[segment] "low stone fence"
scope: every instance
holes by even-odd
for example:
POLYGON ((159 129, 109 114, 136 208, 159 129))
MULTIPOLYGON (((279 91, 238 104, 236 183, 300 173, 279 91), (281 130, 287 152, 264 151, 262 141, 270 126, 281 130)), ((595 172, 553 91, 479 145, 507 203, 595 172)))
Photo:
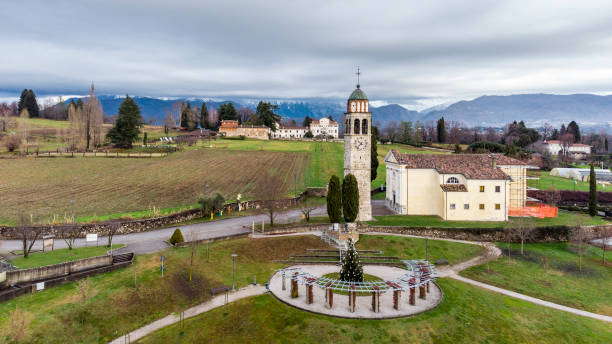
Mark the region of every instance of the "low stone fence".
POLYGON ((6 279, 4 282, 0 282, 0 287, 5 286, 12 286, 18 284, 24 284, 36 281, 46 280, 97 268, 112 265, 113 257, 109 255, 107 256, 100 256, 52 265, 29 269, 17 270, 6 272, 6 279))
POLYGON ((257 235, 258 234, 273 235, 277 234, 294 233, 298 233, 318 231, 329 230, 332 225, 328 223, 323 224, 319 223, 315 224, 302 223, 300 224, 296 224, 279 227, 275 227, 268 230, 264 228, 264 234, 260 230, 256 230, 257 235))
MULTIPOLYGON (((177 223, 194 219, 202 216, 200 209, 190 209, 165 216, 150 218, 131 220, 118 220, 86 224, 77 224, 76 236, 82 238, 89 234, 97 234, 100 236, 104 236, 108 234, 112 228, 117 227, 114 235, 142 232, 158 228, 167 227, 177 223)), ((70 225, 58 225, 54 226, 36 226, 18 227, 0 226, 0 239, 9 240, 22 240, 22 231, 41 231, 39 237, 46 235, 55 235, 57 239, 62 237, 62 233, 71 232, 73 227, 70 225)), ((236 202, 225 204, 224 210, 230 209, 233 211, 250 209, 258 209, 263 207, 267 201, 257 200, 252 200, 248 201, 236 202)), ((276 200, 277 207, 281 208, 285 208, 297 205, 307 197, 308 192, 304 192, 299 197, 286 199, 276 200)))
MULTIPOLYGON (((498 228, 443 228, 421 227, 383 226, 360 225, 357 230, 362 233, 368 232, 404 234, 434 238, 440 238, 473 241, 485 241, 489 242, 500 241, 507 241, 506 235, 507 229, 502 227, 498 228)), ((570 240, 572 229, 568 226, 552 226, 548 227, 535 227, 533 237, 529 242, 566 242, 570 240)), ((584 226, 587 230, 587 235, 597 237, 597 231, 601 228, 609 227, 607 226, 584 226)))

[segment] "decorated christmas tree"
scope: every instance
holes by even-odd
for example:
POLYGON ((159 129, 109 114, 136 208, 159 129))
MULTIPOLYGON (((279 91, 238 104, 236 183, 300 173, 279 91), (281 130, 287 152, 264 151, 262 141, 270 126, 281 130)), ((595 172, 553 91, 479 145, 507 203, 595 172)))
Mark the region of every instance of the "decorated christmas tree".
POLYGON ((347 242, 348 247, 344 254, 342 258, 342 265, 340 273, 340 280, 344 281, 355 282, 363 282, 363 268, 360 262, 359 256, 357 251, 355 248, 353 241, 349 238, 347 242))

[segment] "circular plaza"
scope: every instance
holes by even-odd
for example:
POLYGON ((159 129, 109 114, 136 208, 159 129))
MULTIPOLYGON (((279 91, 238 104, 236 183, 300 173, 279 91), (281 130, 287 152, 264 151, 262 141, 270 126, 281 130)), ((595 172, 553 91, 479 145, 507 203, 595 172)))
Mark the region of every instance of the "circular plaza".
POLYGON ((435 268, 426 261, 403 261, 405 268, 382 265, 363 265, 363 273, 380 279, 372 282, 347 282, 327 277, 338 272, 341 267, 337 264, 320 264, 294 265, 277 271, 269 281, 269 289, 272 294, 281 301, 293 307, 312 312, 331 316, 348 318, 379 319, 405 317, 421 313, 436 307, 442 300, 442 292, 435 281, 437 274, 435 268))

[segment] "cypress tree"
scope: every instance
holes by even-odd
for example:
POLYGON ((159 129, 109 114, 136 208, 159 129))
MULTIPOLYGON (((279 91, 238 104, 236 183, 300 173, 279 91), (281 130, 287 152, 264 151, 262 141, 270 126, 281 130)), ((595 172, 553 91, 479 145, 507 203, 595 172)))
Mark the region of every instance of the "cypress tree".
POLYGON ((206 129, 211 129, 209 128, 208 117, 208 113, 207 106, 205 102, 203 102, 202 105, 200 113, 200 127, 206 129))
POLYGON ((81 98, 80 97, 77 101, 76 106, 77 108, 82 109, 83 107, 83 102, 81 98))
POLYGON ((378 132, 377 127, 373 126, 372 125, 371 142, 371 181, 375 180, 377 176, 377 169, 379 165, 377 149, 377 136, 378 132))
POLYGON ((342 194, 340 182, 339 178, 334 174, 330 179, 328 187, 327 200, 327 212, 329 219, 331 223, 336 223, 340 222, 342 215, 342 194))
POLYGON ((442 143, 446 142, 447 135, 446 132, 445 122, 444 117, 441 117, 437 122, 437 136, 438 142, 442 143))
POLYGON ((148 137, 147 132, 144 132, 143 139, 143 145, 145 146, 147 145, 148 137))
POLYGON ((347 223, 354 222, 357 217, 359 209, 359 192, 357 180, 353 174, 347 174, 344 178, 342 186, 342 202, 343 212, 344 218, 347 223))
POLYGON ((594 216, 597 215, 597 200, 596 179, 596 175, 594 170, 594 166, 592 163, 590 168, 589 187, 589 212, 590 216, 594 216))
POLYGON ((139 107, 133 99, 126 95, 126 99, 120 104, 118 111, 118 116, 113 126, 107 134, 107 138, 109 138, 111 142, 117 146, 127 148, 131 148, 133 143, 138 139, 140 129, 143 125, 143 121, 139 107))
POLYGON ((28 94, 28 90, 26 89, 24 89, 21 93, 20 98, 18 104, 17 113, 20 114, 25 107, 26 102, 26 98, 28 94))
POLYGON ((606 154, 609 151, 608 138, 606 137, 604 141, 604 146, 606 154))
POLYGON ((353 241, 349 238, 347 242, 349 246, 342 257, 342 261, 340 275, 340 280, 344 281, 353 282, 363 282, 364 278, 363 273, 363 268, 360 262, 359 255, 354 245, 353 241))
POLYGON ((190 102, 188 102, 186 107, 183 110, 181 114, 181 121, 180 125, 187 130, 191 131, 196 129, 197 127, 197 122, 198 121, 194 120, 194 115, 191 108, 190 102))

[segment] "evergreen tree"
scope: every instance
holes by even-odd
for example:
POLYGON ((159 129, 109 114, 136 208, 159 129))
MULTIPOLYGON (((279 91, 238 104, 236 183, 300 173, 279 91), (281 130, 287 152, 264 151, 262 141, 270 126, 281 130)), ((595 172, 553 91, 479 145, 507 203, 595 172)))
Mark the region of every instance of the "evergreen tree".
POLYGON ((607 153, 609 150, 608 139, 607 136, 604 140, 604 144, 605 152, 607 153))
POLYGON ((327 199, 327 212, 329 219, 331 223, 338 223, 341 221, 342 213, 342 194, 340 182, 339 178, 335 175, 331 176, 328 186, 327 199))
POLYGON ((273 110, 278 110, 278 105, 273 105, 267 102, 260 101, 258 105, 256 110, 257 120, 258 124, 268 126, 272 131, 276 131, 276 127, 277 123, 279 123, 281 119, 280 115, 275 114, 273 110))
POLYGON ((437 122, 437 136, 438 142, 442 143, 446 142, 447 138, 447 136, 445 124, 444 117, 441 117, 437 122))
POLYGON ((567 133, 570 133, 574 135, 574 142, 577 143, 581 142, 581 138, 580 129, 578 125, 575 121, 572 121, 568 124, 567 129, 567 133))
POLYGON ((377 149, 377 139, 378 131, 376 126, 372 126, 371 135, 371 181, 375 180, 377 176, 377 169, 379 165, 377 149))
POLYGON ((349 238, 347 241, 348 246, 342 257, 340 276, 340 280, 350 282, 364 282, 363 268, 360 262, 359 254, 355 248, 354 242, 349 238))
POLYGON ((18 104, 18 113, 21 113, 23 109, 27 109, 29 114, 31 118, 39 117, 40 113, 38 104, 34 92, 30 89, 24 89, 21 94, 18 104))
POLYGON ((592 163, 590 168, 589 187, 589 208, 588 206, 590 216, 594 216, 597 215, 597 204, 596 175, 594 170, 594 166, 592 163))
POLYGON ((304 127, 309 127, 312 122, 312 118, 307 115, 304 119, 303 124, 304 127))
POLYGON ((211 129, 209 124, 208 121, 208 111, 207 106, 205 102, 203 102, 202 105, 200 113, 200 127, 206 129, 211 129))
POLYGON ((77 108, 82 109, 83 107, 83 102, 81 98, 80 97, 77 101, 76 106, 77 108))
POLYGON ((192 131, 196 129, 197 129, 197 122, 193 113, 193 111, 191 107, 190 102, 188 102, 186 107, 182 110, 181 115, 181 121, 180 125, 187 130, 192 131))
POLYGON ((219 121, 228 120, 236 120, 238 119, 237 114, 237 112, 233 104, 234 103, 228 102, 230 103, 222 104, 219 108, 218 113, 219 121))
POLYGON ((357 217, 359 210, 359 192, 357 180, 353 174, 347 174, 344 178, 342 186, 342 202, 343 212, 344 218, 346 223, 354 222, 357 217))
POLYGON ((147 132, 144 132, 143 139, 143 145, 145 146, 147 145, 148 137, 147 132))
POLYGON ((566 134, 567 130, 565 126, 565 124, 562 124, 561 128, 560 129, 559 136, 564 136, 562 135, 566 134))
POLYGON ((20 98, 18 102, 17 113, 20 114, 25 107, 27 95, 28 95, 28 91, 29 90, 25 89, 21 92, 20 98))
POLYGON ((143 120, 141 114, 140 109, 134 100, 127 95, 126 98, 119 106, 117 118, 113 126, 109 131, 107 135, 111 142, 117 146, 127 148, 131 148, 133 143, 138 139, 139 131, 143 124, 143 120))

